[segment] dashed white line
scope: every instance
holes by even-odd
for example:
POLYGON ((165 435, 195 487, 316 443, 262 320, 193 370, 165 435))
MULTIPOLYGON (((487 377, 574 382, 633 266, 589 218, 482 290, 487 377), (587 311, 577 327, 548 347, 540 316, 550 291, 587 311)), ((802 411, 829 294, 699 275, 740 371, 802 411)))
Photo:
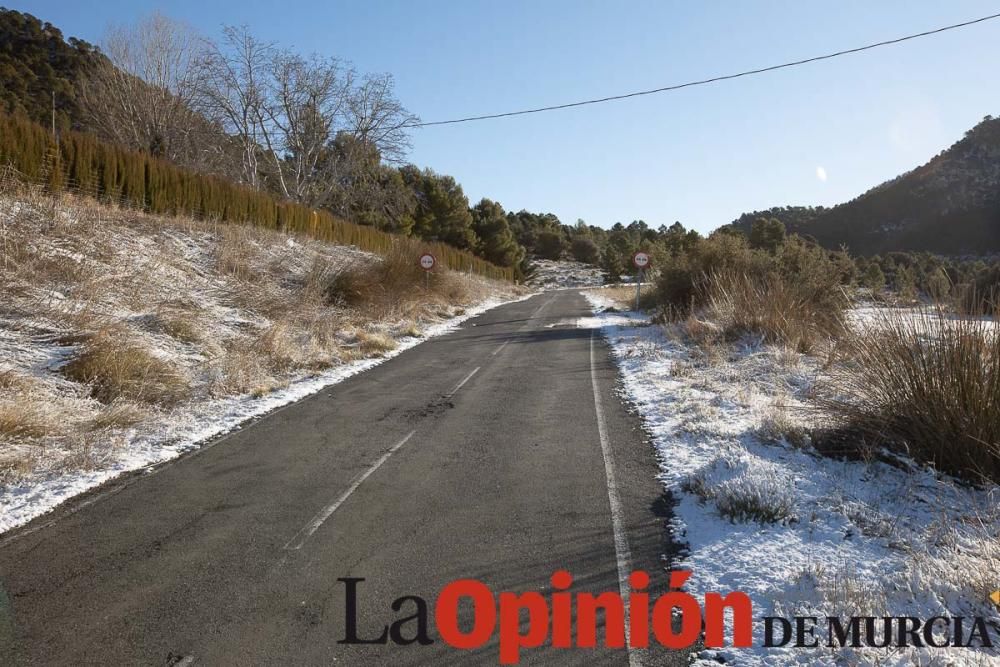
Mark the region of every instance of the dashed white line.
POLYGON ((504 342, 497 348, 491 353, 491 356, 495 356, 501 352, 507 345, 510 341, 509 340, 504 342))
POLYGON ((626 643, 630 667, 641 667, 642 663, 638 654, 631 644, 629 636, 630 632, 630 620, 629 609, 630 587, 628 580, 631 564, 631 553, 622 520, 623 512, 615 476, 612 453, 606 427, 596 372, 594 352, 594 335, 592 331, 590 339, 590 367, 599 438, 605 468, 614 540, 620 594, 625 610, 626 643))
POLYGON ((481 367, 476 367, 448 393, 445 396, 445 398, 452 398, 473 376, 479 371, 481 367))
POLYGON ((349 487, 332 503, 324 508, 309 522, 283 547, 287 550, 299 550, 305 543, 334 512, 356 491, 358 487, 382 465, 414 435, 416 431, 412 431, 394 445, 363 473, 355 479, 349 487))
POLYGON ((546 308, 554 301, 556 297, 552 296, 554 297, 551 298, 540 306, 531 317, 531 319, 537 318, 542 311, 546 308))

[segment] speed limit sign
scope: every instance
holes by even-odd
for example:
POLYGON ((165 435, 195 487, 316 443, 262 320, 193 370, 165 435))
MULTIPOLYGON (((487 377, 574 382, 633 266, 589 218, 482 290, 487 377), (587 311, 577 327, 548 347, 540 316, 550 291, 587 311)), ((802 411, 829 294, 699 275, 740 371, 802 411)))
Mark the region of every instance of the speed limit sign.
POLYGON ((641 251, 639 251, 633 254, 632 260, 635 267, 641 270, 645 268, 649 265, 650 261, 650 257, 648 253, 641 251))
POLYGON ((425 253, 420 256, 419 260, 419 264, 423 269, 427 271, 431 271, 434 267, 436 263, 436 259, 431 253, 425 253))

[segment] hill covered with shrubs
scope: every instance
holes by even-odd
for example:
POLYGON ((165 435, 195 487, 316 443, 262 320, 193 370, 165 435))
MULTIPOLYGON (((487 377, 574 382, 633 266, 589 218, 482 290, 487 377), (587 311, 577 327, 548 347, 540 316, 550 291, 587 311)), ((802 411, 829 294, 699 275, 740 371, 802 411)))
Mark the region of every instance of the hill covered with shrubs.
POLYGON ((894 251, 924 251, 941 254, 986 254, 1000 251, 1000 119, 987 116, 960 140, 922 166, 869 190, 852 201, 831 208, 792 206, 745 214, 731 224, 749 233, 753 221, 761 217, 775 218, 783 222, 789 231, 810 236, 826 247, 835 248, 845 246, 857 254, 870 255, 894 251))

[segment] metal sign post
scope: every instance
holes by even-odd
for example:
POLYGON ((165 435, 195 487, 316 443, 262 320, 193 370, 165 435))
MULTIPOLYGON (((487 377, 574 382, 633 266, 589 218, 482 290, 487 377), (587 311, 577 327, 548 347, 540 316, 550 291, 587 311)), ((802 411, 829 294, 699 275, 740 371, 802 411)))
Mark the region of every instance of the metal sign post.
POLYGON ((425 253, 420 256, 419 261, 419 266, 425 270, 425 290, 429 290, 429 286, 430 274, 436 264, 436 259, 431 253, 425 253))
POLYGON ((634 253, 632 259, 634 265, 637 269, 636 291, 635 304, 635 311, 639 310, 641 287, 644 269, 650 264, 650 258, 648 253, 639 250, 638 252, 634 253))

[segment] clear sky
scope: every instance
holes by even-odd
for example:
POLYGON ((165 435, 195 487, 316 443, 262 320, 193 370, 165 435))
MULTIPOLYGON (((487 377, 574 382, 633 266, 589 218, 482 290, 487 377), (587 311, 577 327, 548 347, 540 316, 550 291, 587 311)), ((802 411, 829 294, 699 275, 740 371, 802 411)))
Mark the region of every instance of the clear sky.
MULTIPOLYGON (((676 221, 706 232, 746 211, 784 204, 834 205, 922 163, 957 140, 986 114, 1000 115, 1000 19, 969 28, 822 63, 677 92, 551 113, 415 130, 410 161, 457 177, 472 202, 488 195, 509 209, 554 213, 569 224, 580 218, 603 227, 640 218, 655 226, 676 221)), ((617 1, 561 0, 237 0, 77 0, 8 0, 7 5, 51 22, 69 35, 99 43, 108 24, 132 21, 154 9, 190 23, 211 38, 223 24, 246 24, 261 37, 305 53, 314 52, 353 61, 359 70, 393 72, 400 100, 425 121, 520 109, 645 89, 808 57, 1000 12, 1000 1, 973 0, 758 0, 617 1)))

